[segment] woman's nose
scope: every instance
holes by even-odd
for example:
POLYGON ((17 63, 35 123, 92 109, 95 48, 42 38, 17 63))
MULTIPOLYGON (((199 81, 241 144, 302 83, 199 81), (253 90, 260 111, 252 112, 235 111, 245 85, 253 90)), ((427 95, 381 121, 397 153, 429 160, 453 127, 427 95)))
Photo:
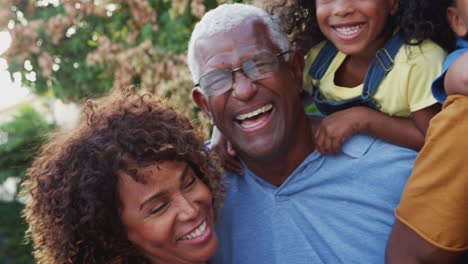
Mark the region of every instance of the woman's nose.
POLYGON ((189 221, 194 219, 197 217, 199 208, 198 209, 198 205, 195 202, 190 200, 185 197, 182 196, 180 200, 179 201, 179 208, 178 219, 181 221, 189 221))

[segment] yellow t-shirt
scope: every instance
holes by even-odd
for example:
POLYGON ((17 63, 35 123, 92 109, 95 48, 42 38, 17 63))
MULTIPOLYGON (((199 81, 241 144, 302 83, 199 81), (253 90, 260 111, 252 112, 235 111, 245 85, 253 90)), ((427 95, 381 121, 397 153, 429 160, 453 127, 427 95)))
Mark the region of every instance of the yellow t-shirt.
MULTIPOLYGON (((431 41, 426 41, 417 46, 412 46, 404 44, 395 56, 393 68, 382 81, 373 97, 379 106, 381 111, 391 116, 410 118, 412 113, 427 107, 437 102, 433 97, 431 91, 431 85, 433 80, 441 73, 443 62, 447 54, 441 47, 431 41)), ((332 101, 342 101, 354 98, 360 96, 362 92, 363 84, 351 88, 335 85, 334 80, 335 73, 346 58, 346 54, 338 52, 321 81, 313 80, 309 74, 309 69, 319 52, 326 43, 322 42, 312 48, 307 55, 304 72, 304 89, 311 93, 311 84, 315 84, 318 87, 323 98, 332 101)))

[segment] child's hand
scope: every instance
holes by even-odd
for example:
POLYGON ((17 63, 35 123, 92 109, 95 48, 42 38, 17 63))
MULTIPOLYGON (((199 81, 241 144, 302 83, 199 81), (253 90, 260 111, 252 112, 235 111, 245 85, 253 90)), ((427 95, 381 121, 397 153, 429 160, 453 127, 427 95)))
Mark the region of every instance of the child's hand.
POLYGON ((362 117, 360 113, 366 111, 365 107, 353 107, 348 109, 336 112, 324 118, 318 128, 315 132, 316 150, 327 155, 336 155, 341 153, 341 146, 343 142, 354 134, 360 131, 361 119, 362 117))
POLYGON ((211 141, 211 148, 216 151, 221 160, 222 166, 226 169, 234 172, 240 175, 244 174, 243 173, 242 166, 240 162, 236 157, 237 153, 235 151, 232 147, 231 143, 225 139, 219 130, 214 126, 211 141))

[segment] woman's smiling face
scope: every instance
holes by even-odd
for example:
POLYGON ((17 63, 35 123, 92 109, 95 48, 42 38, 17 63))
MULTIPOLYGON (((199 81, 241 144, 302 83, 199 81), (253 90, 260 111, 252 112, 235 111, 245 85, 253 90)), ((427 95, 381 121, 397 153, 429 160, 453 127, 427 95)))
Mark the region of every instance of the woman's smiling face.
POLYGON ((142 180, 137 182, 128 174, 121 172, 119 176, 118 191, 122 205, 121 215, 122 221, 127 231, 128 239, 137 246, 152 263, 204 263, 214 254, 217 248, 217 239, 214 230, 214 214, 212 204, 212 197, 208 188, 197 176, 187 163, 178 161, 163 161, 136 169, 139 176, 142 180))

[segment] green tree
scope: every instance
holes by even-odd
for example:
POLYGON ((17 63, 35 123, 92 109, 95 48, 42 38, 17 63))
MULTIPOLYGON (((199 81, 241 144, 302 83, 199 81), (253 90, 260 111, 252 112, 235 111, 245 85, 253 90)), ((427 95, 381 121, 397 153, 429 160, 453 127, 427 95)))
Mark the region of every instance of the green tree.
MULTIPOLYGON (((31 164, 34 155, 38 150, 49 134, 56 126, 46 121, 43 116, 32 107, 28 105, 23 105, 19 107, 19 113, 9 122, 0 125, 0 185, 9 178, 23 179, 27 169, 31 164)), ((0 263, 32 263, 31 246, 24 242, 24 233, 26 229, 26 225, 20 213, 24 205, 17 201, 15 192, 12 201, 0 200, 0 263)))
POLYGON ((42 115, 35 110, 31 105, 21 105, 18 110, 19 113, 9 122, 0 125, 0 144, 0 159, 0 183, 3 183, 7 178, 11 177, 24 178, 25 172, 30 165, 33 156, 47 137, 47 136, 56 126, 47 122, 42 115))
POLYGON ((26 243, 24 237, 24 233, 26 230, 26 224, 20 216, 24 205, 16 201, 6 202, 0 200, 0 263, 7 264, 11 263, 18 264, 30 264, 34 263, 32 253, 32 246, 26 243))
POLYGON ((177 108, 197 120, 201 117, 189 96, 192 83, 186 64, 186 49, 189 37, 194 25, 205 12, 223 2, 242 2, 240 1, 205 0, 104 0, 100 1, 84 0, 62 0, 55 4, 48 0, 11 0, 0 2, 0 15, 5 14, 0 20, 0 30, 7 27, 12 37, 12 45, 5 55, 11 73, 17 72, 21 73, 23 84, 38 94, 52 93, 58 98, 75 101, 104 93, 114 86, 138 85, 159 96, 168 97, 175 104, 177 108))

